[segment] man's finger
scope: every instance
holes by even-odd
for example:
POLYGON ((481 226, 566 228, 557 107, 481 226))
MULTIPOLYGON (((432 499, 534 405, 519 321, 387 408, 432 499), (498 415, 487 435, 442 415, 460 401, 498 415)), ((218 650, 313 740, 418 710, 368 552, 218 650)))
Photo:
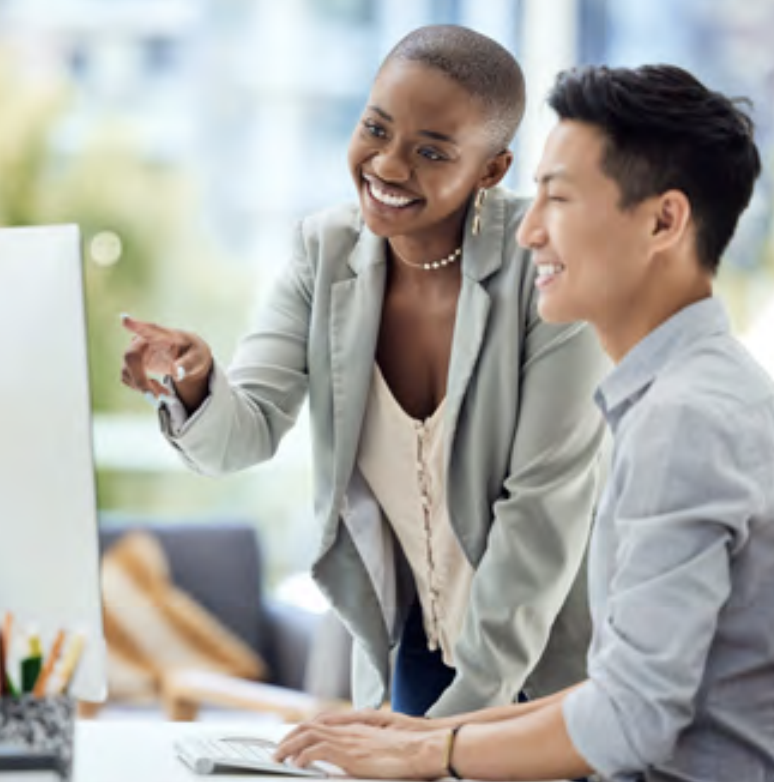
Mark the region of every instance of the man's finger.
POLYGON ((324 761, 338 766, 346 772, 348 757, 346 751, 341 752, 339 746, 329 740, 321 740, 309 745, 296 755, 292 760, 293 764, 299 767, 304 768, 317 761, 324 761))
POLYGON ((293 758, 302 750, 320 740, 328 731, 322 726, 316 726, 312 723, 306 723, 297 727, 280 742, 275 753, 275 758, 281 761, 289 757, 293 758))
POLYGON ((295 753, 307 745, 309 738, 309 730, 308 726, 299 726, 286 736, 282 740, 277 747, 274 754, 275 759, 280 762, 289 757, 293 757, 295 753))
POLYGON ((316 723, 324 725, 331 725, 370 724, 368 725, 381 724, 385 721, 378 711, 367 709, 362 710, 352 710, 345 712, 329 712, 318 715, 315 719, 316 723))
POLYGON ((298 725, 285 735, 283 739, 279 742, 278 747, 284 747, 287 743, 303 733, 309 726, 309 722, 305 722, 298 725))

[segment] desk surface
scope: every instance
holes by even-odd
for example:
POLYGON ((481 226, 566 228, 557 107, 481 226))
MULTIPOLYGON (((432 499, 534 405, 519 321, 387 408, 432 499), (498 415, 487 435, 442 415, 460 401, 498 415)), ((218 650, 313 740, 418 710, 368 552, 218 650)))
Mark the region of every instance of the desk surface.
MULTIPOLYGON (((256 726, 255 724, 220 724, 187 722, 131 721, 92 721, 79 721, 76 728, 73 782, 188 782, 245 779, 245 774, 223 774, 197 775, 179 760, 173 749, 173 742, 177 737, 190 734, 214 736, 232 733, 249 734, 253 733, 276 740, 287 730, 279 725, 256 726)), ((262 779, 281 779, 286 782, 292 778, 260 775, 262 779)))
POLYGON ((201 776, 194 773, 177 758, 172 746, 175 738, 190 734, 202 735, 253 734, 276 740, 280 738, 288 728, 280 725, 228 724, 136 721, 79 721, 76 728, 75 764, 72 782, 203 782, 228 780, 232 782, 247 779, 273 780, 287 782, 298 778, 260 774, 216 774, 201 776))

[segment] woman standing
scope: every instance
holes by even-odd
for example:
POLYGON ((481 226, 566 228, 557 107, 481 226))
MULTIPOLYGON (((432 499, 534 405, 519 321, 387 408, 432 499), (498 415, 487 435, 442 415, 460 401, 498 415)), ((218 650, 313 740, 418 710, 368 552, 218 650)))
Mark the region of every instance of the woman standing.
POLYGON ((588 625, 581 569, 595 496, 602 421, 590 399, 606 364, 592 334, 582 325, 554 326, 541 323, 535 308, 535 272, 527 254, 516 246, 515 233, 527 205, 497 186, 513 162, 509 146, 524 111, 524 83, 519 65, 501 45, 464 27, 434 26, 415 30, 395 46, 381 67, 350 145, 349 164, 360 202, 308 217, 299 226, 293 255, 254 331, 244 339, 226 373, 199 336, 126 318, 125 325, 135 336, 124 358, 123 381, 133 388, 167 398, 160 408, 164 431, 193 469, 216 475, 269 459, 309 396, 315 483, 315 511, 322 533, 312 573, 354 638, 354 699, 357 706, 378 706, 389 694, 391 648, 398 647, 391 692, 393 709, 411 714, 448 715, 554 691, 583 678, 588 625))

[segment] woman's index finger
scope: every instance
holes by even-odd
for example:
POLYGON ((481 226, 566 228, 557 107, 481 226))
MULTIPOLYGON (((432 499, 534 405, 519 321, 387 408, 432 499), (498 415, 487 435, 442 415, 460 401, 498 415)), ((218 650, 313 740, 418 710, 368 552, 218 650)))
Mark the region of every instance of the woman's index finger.
POLYGON ((170 330, 152 323, 135 319, 128 315, 124 314, 121 317, 122 325, 131 332, 149 341, 170 338, 170 330))

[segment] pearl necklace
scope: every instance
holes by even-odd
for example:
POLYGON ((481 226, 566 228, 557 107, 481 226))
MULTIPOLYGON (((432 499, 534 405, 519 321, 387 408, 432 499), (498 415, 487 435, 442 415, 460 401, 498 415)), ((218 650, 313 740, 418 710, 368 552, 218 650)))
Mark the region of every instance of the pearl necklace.
POLYGON ((447 256, 437 261, 430 262, 416 263, 408 261, 401 257, 398 253, 393 250, 393 254, 404 264, 411 267, 430 271, 439 269, 455 262, 461 257, 462 251, 462 247, 460 246, 447 256))

